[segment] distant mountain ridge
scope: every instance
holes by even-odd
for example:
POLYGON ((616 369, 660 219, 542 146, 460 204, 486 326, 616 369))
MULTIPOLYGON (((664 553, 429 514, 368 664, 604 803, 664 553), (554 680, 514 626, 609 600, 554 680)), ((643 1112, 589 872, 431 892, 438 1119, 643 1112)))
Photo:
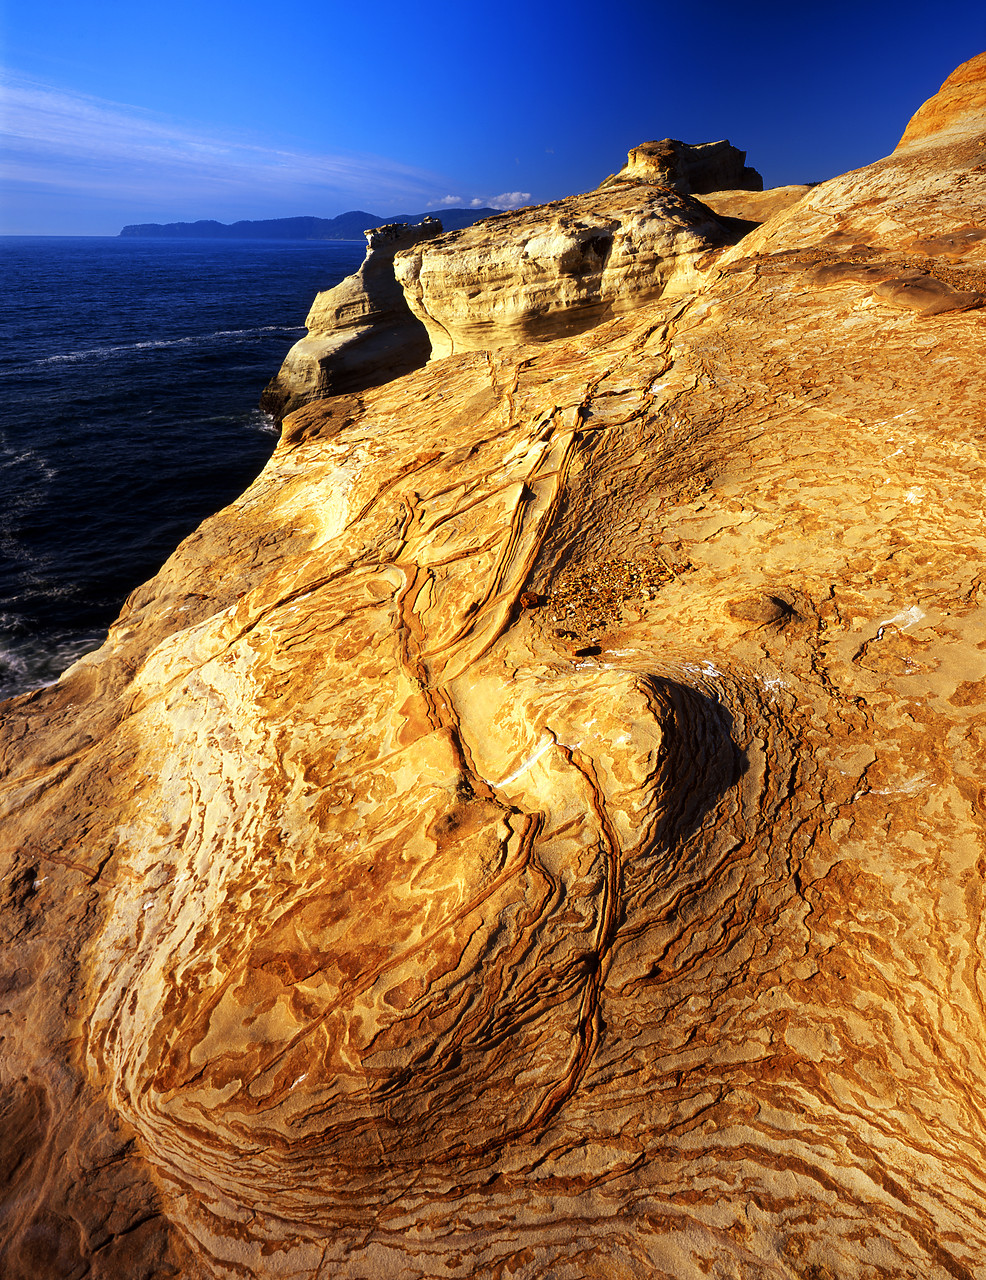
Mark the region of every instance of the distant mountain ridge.
POLYGON ((362 240, 365 230, 388 223, 403 222, 416 225, 428 216, 439 218, 445 231, 458 230, 501 212, 493 208, 466 209, 454 208, 415 214, 398 214, 383 216, 360 210, 349 211, 330 219, 307 216, 260 220, 241 220, 229 225, 212 220, 163 224, 133 224, 125 226, 118 235, 124 237, 167 238, 268 239, 303 240, 362 240))

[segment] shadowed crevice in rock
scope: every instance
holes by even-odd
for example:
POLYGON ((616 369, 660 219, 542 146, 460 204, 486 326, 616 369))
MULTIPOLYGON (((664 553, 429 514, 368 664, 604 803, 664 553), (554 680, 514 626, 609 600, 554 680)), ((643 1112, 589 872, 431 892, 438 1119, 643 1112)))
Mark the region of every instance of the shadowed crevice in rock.
POLYGON ((659 683, 661 695, 674 710, 666 724, 664 745, 668 783, 666 810, 658 832, 658 841, 669 847, 692 836, 723 794, 738 784, 747 766, 745 754, 734 739, 733 718, 728 709, 716 698, 696 688, 665 679, 659 683))

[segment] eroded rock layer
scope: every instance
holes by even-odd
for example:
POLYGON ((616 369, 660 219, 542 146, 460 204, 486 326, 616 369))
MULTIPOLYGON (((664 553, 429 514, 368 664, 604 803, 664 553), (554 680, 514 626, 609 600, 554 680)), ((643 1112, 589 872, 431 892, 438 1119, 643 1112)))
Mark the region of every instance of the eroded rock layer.
POLYGON ((700 284, 558 341, 449 356, 385 387, 310 404, 291 417, 269 467, 237 503, 208 522, 128 604, 105 644, 58 683, 5 705, 3 910, 4 1276, 229 1278, 738 1277, 972 1280, 986 1275, 984 877, 986 695, 983 500, 986 440, 980 240, 954 228, 982 226, 986 179, 966 144, 923 147, 822 186, 722 257, 700 284), (916 273, 962 296, 953 307, 902 304, 916 273))
POLYGON ((791 207, 812 189, 809 185, 791 185, 772 189, 753 191, 738 189, 720 190, 703 194, 701 198, 703 203, 721 217, 738 219, 749 222, 762 223, 791 207))
POLYGON ((262 393, 261 407, 281 421, 288 413, 312 400, 360 390, 389 381, 422 365, 431 353, 426 330, 410 311, 393 273, 394 253, 442 234, 442 223, 429 217, 419 224, 391 223, 366 231, 367 254, 358 271, 333 288, 318 294, 306 319, 307 335, 291 348, 280 369, 262 393))
POLYGON ((925 140, 942 140, 946 134, 952 143, 965 134, 979 135, 982 131, 982 122, 986 109, 986 53, 982 53, 957 68, 946 80, 937 94, 924 103, 911 119, 897 149, 923 145, 925 140))
POLYGON ((644 142, 629 151, 626 166, 603 181, 602 186, 625 183, 652 183, 663 186, 669 186, 682 193, 695 195, 732 189, 763 190, 763 179, 757 171, 745 164, 747 154, 725 140, 699 144, 688 144, 676 139, 644 142))
POLYGON ((667 187, 630 183, 516 211, 397 254, 393 265, 409 306, 428 331, 433 359, 472 350, 484 350, 578 333, 660 297, 693 290, 712 262, 710 252, 736 239, 732 229, 705 206, 667 187))

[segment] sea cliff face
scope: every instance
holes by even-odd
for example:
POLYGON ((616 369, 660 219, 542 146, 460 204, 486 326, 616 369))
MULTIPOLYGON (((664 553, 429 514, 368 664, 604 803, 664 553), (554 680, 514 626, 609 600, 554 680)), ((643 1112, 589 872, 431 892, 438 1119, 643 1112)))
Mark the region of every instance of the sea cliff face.
MULTIPOLYGON (((810 191, 739 242, 698 249, 675 284, 556 340, 504 340, 444 357, 384 386, 312 402, 291 415, 269 467, 239 501, 207 522, 127 604, 105 645, 49 688, 7 703, 0 753, 5 811, 2 880, 4 1276, 27 1277, 639 1277, 977 1277, 986 1273, 983 953, 986 700, 983 575, 986 116, 961 112, 962 124, 810 191)), ((665 207, 672 247, 695 207, 677 194, 665 207)))
POLYGON ((262 393, 261 406, 280 421, 288 413, 309 401, 384 383, 425 363, 431 351, 426 329, 412 313, 392 270, 395 253, 441 234, 442 222, 429 218, 417 225, 387 224, 366 231, 367 254, 359 270, 333 288, 318 294, 306 319, 307 336, 292 347, 281 368, 262 393))
POLYGON ((450 354, 553 339, 583 331, 663 295, 694 290, 720 250, 772 212, 796 199, 795 189, 763 194, 760 175, 745 166, 745 154, 724 141, 694 146, 669 139, 633 148, 623 169, 606 179, 596 191, 517 211, 438 237, 441 225, 368 230, 369 253, 360 271, 318 298, 306 322, 310 333, 293 347, 264 394, 262 406, 278 418, 313 399, 372 386, 450 354), (357 333, 350 315, 354 298, 366 300, 375 300, 361 311, 357 333), (689 197, 692 191, 706 193, 705 204, 689 197))
POLYGON ((717 249, 733 241, 732 230, 704 205, 667 187, 623 183, 594 192, 512 213, 397 254, 394 269, 410 308, 428 331, 432 358, 553 339, 585 330, 664 295, 670 297, 692 291, 708 269, 717 249))

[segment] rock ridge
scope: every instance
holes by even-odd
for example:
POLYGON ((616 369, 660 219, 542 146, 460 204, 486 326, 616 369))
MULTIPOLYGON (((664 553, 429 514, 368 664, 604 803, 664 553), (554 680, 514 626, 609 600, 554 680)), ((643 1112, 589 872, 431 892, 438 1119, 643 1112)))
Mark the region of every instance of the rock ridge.
POLYGON ((910 121, 898 145, 898 150, 924 145, 937 139, 939 144, 947 137, 951 142, 966 134, 981 136, 983 129, 983 117, 986 112, 986 52, 964 63, 950 74, 937 93, 920 107, 910 121))
POLYGON ((601 188, 627 182, 635 184, 648 183, 671 187, 685 195, 698 195, 736 189, 763 191, 763 177, 753 168, 746 166, 746 154, 725 140, 699 144, 687 144, 675 138, 642 143, 629 151, 626 166, 603 181, 601 188))
POLYGON ((397 254, 393 263, 411 310, 428 331, 433 358, 573 335, 663 296, 671 297, 694 289, 712 265, 717 250, 736 241, 735 229, 706 206, 670 188, 646 183, 623 182, 586 194, 513 212, 397 254))
MULTIPOLYGON (((264 391, 260 406, 279 420, 312 399, 351 392, 400 376, 434 357, 530 341, 544 341, 581 331, 648 302, 667 290, 692 288, 713 260, 709 251, 733 242, 763 220, 760 210, 723 198, 723 215, 684 194, 694 186, 711 193, 710 181, 763 182, 743 165, 745 154, 725 142, 691 146, 670 140, 633 149, 627 168, 594 192, 500 215, 440 236, 437 220, 427 219, 384 245, 371 240, 368 258, 357 273, 317 298, 307 319, 309 334, 291 349, 280 370, 264 391)), ((774 194, 771 212, 794 201, 801 188, 774 194)))

